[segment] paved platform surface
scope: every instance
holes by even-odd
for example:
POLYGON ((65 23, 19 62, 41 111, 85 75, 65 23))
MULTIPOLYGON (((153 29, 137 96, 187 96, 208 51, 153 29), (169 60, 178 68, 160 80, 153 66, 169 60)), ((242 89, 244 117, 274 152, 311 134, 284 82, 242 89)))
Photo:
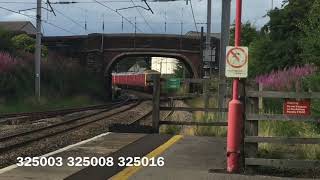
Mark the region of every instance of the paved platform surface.
MULTIPOLYGON (((120 134, 112 133, 96 139, 87 143, 80 145, 65 151, 54 155, 53 156, 59 157, 63 157, 65 161, 65 159, 70 156, 75 157, 97 157, 106 156, 111 153, 115 152, 127 145, 145 136, 145 134, 120 134)), ((72 167, 66 166, 65 162, 63 167, 18 167, 4 173, 0 174, 0 180, 18 180, 22 179, 41 180, 60 180, 65 178, 85 168, 83 167, 72 167)))
POLYGON ((126 157, 141 157, 145 156, 149 157, 163 157, 165 163, 163 167, 121 167, 117 166, 109 167, 70 167, 66 166, 60 167, 11 167, 9 171, 4 172, 0 170, 0 180, 22 180, 26 179, 31 180, 80 180, 84 179, 97 180, 114 179, 151 180, 175 180, 179 179, 188 180, 197 180, 202 179, 215 180, 270 180, 268 179, 288 180, 294 178, 283 178, 263 176, 253 176, 217 173, 211 173, 210 169, 223 169, 226 167, 225 156, 226 138, 202 137, 181 136, 141 134, 129 133, 111 133, 103 136, 52 155, 65 158, 72 156, 73 157, 112 157, 116 158, 121 156, 126 157))
POLYGON ((201 137, 183 137, 182 139, 161 155, 161 156, 165 158, 165 167, 145 167, 134 174, 127 179, 134 180, 139 180, 143 179, 154 180, 175 180, 179 179, 186 180, 201 180, 199 179, 208 180, 267 180, 271 179, 282 180, 289 180, 294 178, 285 178, 265 176, 253 176, 232 174, 220 173, 211 173, 210 170, 215 169, 221 170, 225 169, 226 165, 225 157, 226 147, 226 138, 201 137))

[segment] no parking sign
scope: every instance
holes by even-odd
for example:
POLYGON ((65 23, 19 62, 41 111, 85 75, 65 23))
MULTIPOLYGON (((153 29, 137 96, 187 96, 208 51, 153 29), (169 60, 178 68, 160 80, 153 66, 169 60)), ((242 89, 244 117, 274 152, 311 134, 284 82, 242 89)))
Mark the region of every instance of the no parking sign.
POLYGON ((229 46, 227 47, 226 58, 226 69, 225 73, 226 77, 235 78, 246 78, 248 75, 248 47, 237 47, 229 46))

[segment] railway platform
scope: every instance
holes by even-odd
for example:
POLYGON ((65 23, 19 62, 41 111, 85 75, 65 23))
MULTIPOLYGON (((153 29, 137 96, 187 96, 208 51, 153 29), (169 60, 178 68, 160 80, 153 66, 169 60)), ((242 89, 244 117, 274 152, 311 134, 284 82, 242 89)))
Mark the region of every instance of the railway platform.
POLYGON ((64 162, 62 166, 29 167, 13 165, 0 170, 0 180, 19 180, 23 179, 42 180, 58 180, 62 179, 71 180, 80 180, 131 179, 201 179, 236 180, 241 179, 245 180, 262 179, 287 179, 285 178, 280 178, 260 176, 233 175, 221 173, 212 173, 212 170, 221 170, 225 168, 225 154, 226 138, 203 137, 162 135, 156 134, 120 133, 106 133, 85 141, 75 144, 42 156, 45 157, 61 157, 64 162), (66 161, 70 157, 90 157, 111 157, 114 161, 120 157, 142 157, 144 156, 150 158, 163 158, 163 164, 160 163, 155 166, 121 166, 115 162, 113 166, 91 166, 87 167, 81 166, 68 166, 66 161))

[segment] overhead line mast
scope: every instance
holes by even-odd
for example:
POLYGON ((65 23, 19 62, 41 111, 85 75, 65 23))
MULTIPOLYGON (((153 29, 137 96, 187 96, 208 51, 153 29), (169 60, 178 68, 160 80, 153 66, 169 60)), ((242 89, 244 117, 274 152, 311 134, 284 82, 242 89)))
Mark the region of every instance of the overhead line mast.
POLYGON ((41 0, 37 0, 37 6, 36 23, 36 30, 37 28, 36 37, 35 54, 35 95, 37 98, 39 102, 40 100, 40 95, 41 97, 40 88, 40 72, 41 54, 41 17, 41 0))
MULTIPOLYGON (((198 29, 196 21, 194 12, 193 8, 192 1, 190 0, 190 5, 192 14, 195 27, 197 34, 199 32, 198 29)), ((185 1, 188 3, 189 0, 185 1)))
MULTIPOLYGON (((153 28, 151 26, 146 19, 142 13, 138 8, 134 2, 133 0, 131 0, 131 1, 133 5, 136 9, 137 11, 144 20, 148 27, 150 28, 151 32, 154 32, 153 28)), ((153 14, 153 12, 149 6, 149 9, 147 10, 150 10, 153 14)))
MULTIPOLYGON (((93 0, 97 3, 100 4, 100 5, 105 7, 111 11, 115 12, 116 13, 128 22, 133 26, 135 27, 135 24, 127 18, 122 15, 122 14, 108 6, 96 0, 93 0)), ((144 32, 139 28, 137 26, 137 30, 139 30, 140 32, 144 32)))

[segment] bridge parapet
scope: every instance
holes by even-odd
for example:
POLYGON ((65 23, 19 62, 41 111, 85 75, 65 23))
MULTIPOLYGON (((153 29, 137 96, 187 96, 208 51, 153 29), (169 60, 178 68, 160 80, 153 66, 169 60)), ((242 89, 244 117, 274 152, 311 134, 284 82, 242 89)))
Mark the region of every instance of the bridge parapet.
MULTIPOLYGON (((54 51, 69 57, 81 59, 82 62, 91 70, 97 72, 101 71, 101 72, 105 71, 105 67, 111 67, 110 63, 114 63, 115 57, 119 57, 124 54, 131 55, 157 55, 177 58, 187 63, 195 74, 201 74, 202 69, 201 44, 200 37, 162 34, 91 34, 83 36, 71 36, 49 37, 44 37, 43 40, 44 44, 49 47, 49 51, 54 51)), ((212 44, 216 51, 216 62, 218 62, 219 56, 219 39, 212 37, 212 44)))

